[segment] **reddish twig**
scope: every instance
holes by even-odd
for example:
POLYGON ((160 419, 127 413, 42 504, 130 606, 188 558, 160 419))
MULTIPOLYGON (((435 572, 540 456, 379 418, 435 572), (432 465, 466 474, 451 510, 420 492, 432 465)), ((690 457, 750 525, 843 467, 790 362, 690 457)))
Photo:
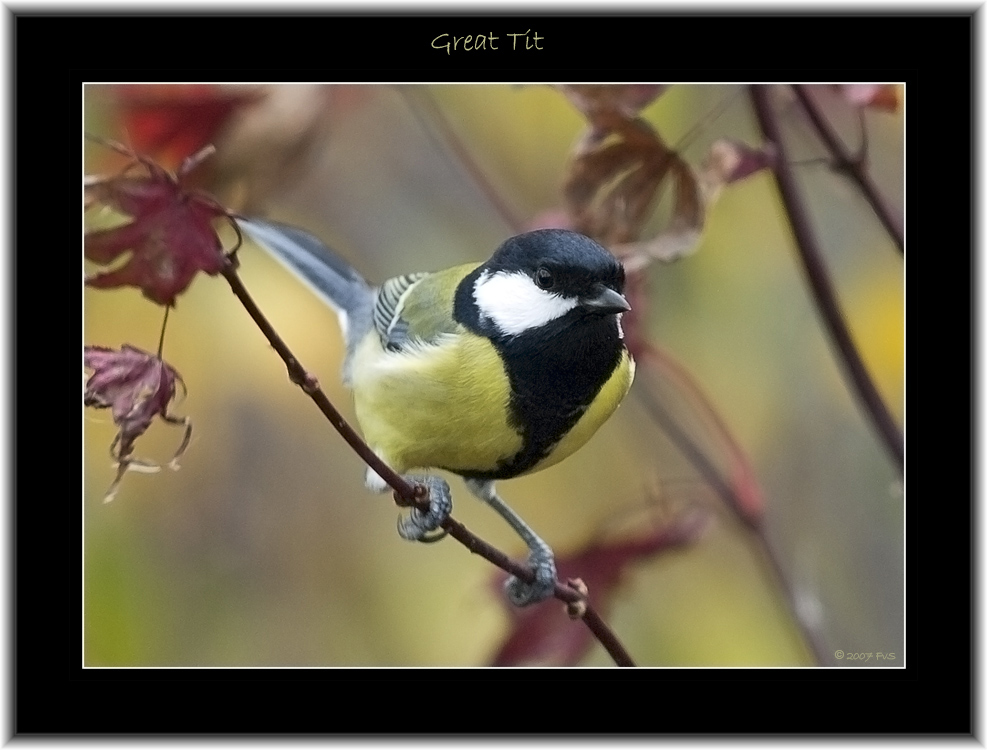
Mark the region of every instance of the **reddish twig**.
POLYGON ((799 606, 801 597, 785 570, 774 546, 771 542, 762 523, 747 527, 757 543, 755 547, 759 550, 762 565, 774 576, 780 588, 785 592, 787 605, 794 620, 799 624, 804 639, 818 666, 829 666, 833 665, 832 651, 824 641, 818 625, 809 621, 804 608, 799 606))
MULTIPOLYGON (((250 296, 236 271, 236 264, 230 261, 222 273, 236 296, 286 365, 291 381, 298 385, 314 402, 357 455, 393 488, 399 505, 406 506, 414 505, 425 511, 430 507, 425 487, 411 484, 380 459, 343 417, 321 389, 317 381, 298 361, 250 296)), ((556 583, 554 597, 568 604, 582 602, 585 606, 581 619, 619 666, 634 666, 633 661, 612 630, 587 603, 585 595, 572 588, 556 583)), ((529 583, 534 582, 534 574, 528 566, 517 563, 502 552, 469 531, 460 523, 449 516, 441 525, 444 530, 473 553, 483 557, 501 569, 529 583)))
POLYGON ((899 251, 903 253, 903 230, 900 222, 874 183, 861 160, 850 153, 808 93, 805 86, 793 85, 793 90, 820 138, 833 156, 835 168, 849 175, 858 185, 867 201, 883 225, 898 247, 899 251))
POLYGON ((872 380, 853 341, 836 297, 836 293, 822 258, 822 254, 794 175, 787 158, 777 119, 769 102, 767 86, 755 85, 750 88, 755 112, 763 137, 775 150, 777 157, 772 169, 796 242, 809 285, 819 311, 842 360, 853 388, 885 445, 902 471, 904 460, 903 436, 872 380))
MULTIPOLYGON (((580 618, 605 649, 617 666, 636 666, 632 658, 609 626, 588 602, 585 594, 569 586, 555 583, 554 598, 571 605, 580 604, 580 618)), ((528 566, 517 563, 502 552, 469 531, 459 522, 449 518, 442 524, 442 528, 452 537, 465 546, 471 553, 479 555, 501 569, 529 583, 533 583, 536 577, 528 566)))
POLYGON ((657 422, 663 426, 672 441, 704 476, 726 503, 732 505, 740 518, 759 522, 763 509, 763 497, 750 461, 705 392, 689 371, 668 352, 646 340, 635 341, 634 354, 640 364, 652 367, 662 378, 687 395, 689 403, 728 456, 730 465, 727 479, 722 479, 700 447, 692 442, 685 431, 669 411, 656 402, 649 406, 657 422))
POLYGON ((785 594, 785 598, 791 617, 798 625, 817 664, 826 665, 829 660, 825 646, 821 641, 816 628, 804 619, 796 603, 796 593, 782 567, 776 553, 765 532, 761 516, 750 513, 743 498, 739 497, 732 484, 723 477, 702 449, 689 435, 668 410, 663 407, 648 389, 637 389, 635 395, 676 447, 721 499, 725 505, 753 538, 760 551, 760 560, 785 594))
POLYGON ((329 400, 314 377, 301 365, 250 296, 238 275, 234 266, 230 264, 222 272, 233 292, 244 306, 248 313, 285 363, 291 381, 301 387, 313 400, 334 427, 365 463, 372 467, 399 495, 409 502, 415 502, 420 496, 421 491, 384 463, 361 438, 329 400))

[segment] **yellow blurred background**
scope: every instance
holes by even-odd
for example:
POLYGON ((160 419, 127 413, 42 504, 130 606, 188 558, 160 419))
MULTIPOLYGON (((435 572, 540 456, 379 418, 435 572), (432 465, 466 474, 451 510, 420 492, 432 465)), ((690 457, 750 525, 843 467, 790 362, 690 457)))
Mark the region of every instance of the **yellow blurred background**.
MULTIPOLYGON (((193 440, 177 472, 127 475, 114 502, 101 501, 115 474, 107 450, 117 430, 106 411, 84 411, 84 646, 87 666, 189 666, 482 665, 490 659, 507 630, 506 606, 491 582, 497 571, 453 541, 417 546, 397 537, 395 504, 363 489, 363 465, 299 389, 288 382, 283 365, 220 278, 199 277, 171 312, 163 356, 184 378, 189 394, 171 410, 193 420, 193 440)), ((765 494, 765 531, 795 592, 794 606, 829 651, 894 653, 903 665, 903 488, 895 469, 851 394, 808 293, 773 182, 764 172, 726 188, 709 213, 700 246, 690 258, 649 268, 648 336, 692 371, 752 462, 765 494)), ((246 141, 241 158, 269 159, 251 204, 320 235, 370 280, 485 259, 513 230, 496 211, 422 101, 432 102, 491 187, 524 222, 561 204, 560 187, 569 155, 586 124, 576 109, 550 86, 285 87, 278 127, 246 141), (306 127, 318 133, 295 151, 266 139, 306 127), (317 128, 305 106, 323 96, 317 128)), ((658 666, 799 666, 813 663, 803 634, 751 535, 725 510, 631 395, 617 414, 578 455, 540 474, 500 483, 502 495, 560 554, 577 549, 602 529, 658 503, 670 512, 697 501, 713 515, 706 533, 694 545, 634 565, 607 617, 639 664, 658 666)), ((823 152, 801 122, 796 105, 779 94, 778 105, 819 238, 856 342, 900 426, 904 411, 903 260, 855 188, 817 159, 823 152)), ((248 244, 240 253, 242 277, 262 310, 348 419, 356 421, 339 373, 343 349, 333 313, 264 253, 248 244)), ((643 116, 694 165, 717 137, 760 142, 743 86, 674 86, 644 109, 643 116)), ((85 344, 156 348, 163 311, 132 290, 85 290, 85 344)), ((871 174, 894 206, 903 205, 903 112, 867 112, 871 174)), ((452 480, 456 517, 480 536, 517 557, 525 552, 505 524, 452 480)), ((118 89, 90 86, 86 93, 87 131, 126 142, 118 89)), ((137 443, 137 456, 167 462, 181 438, 180 429, 157 423, 137 443)), ((860 141, 856 115, 830 91, 822 93, 850 147, 860 141)), ((87 172, 108 168, 106 148, 86 143, 87 172)), ((612 663, 597 645, 583 663, 612 663)), ((228 195, 242 197, 246 188, 230 179, 228 195)))

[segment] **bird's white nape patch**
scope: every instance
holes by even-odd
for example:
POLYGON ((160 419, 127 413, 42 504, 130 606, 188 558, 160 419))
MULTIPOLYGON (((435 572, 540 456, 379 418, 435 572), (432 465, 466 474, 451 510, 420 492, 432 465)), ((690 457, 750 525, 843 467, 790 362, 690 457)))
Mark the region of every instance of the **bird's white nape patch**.
POLYGON ((475 283, 473 295, 481 318, 489 320, 504 334, 517 335, 561 317, 577 306, 578 300, 574 298, 566 298, 540 289, 529 276, 521 272, 510 272, 499 271, 492 274, 484 270, 475 283))

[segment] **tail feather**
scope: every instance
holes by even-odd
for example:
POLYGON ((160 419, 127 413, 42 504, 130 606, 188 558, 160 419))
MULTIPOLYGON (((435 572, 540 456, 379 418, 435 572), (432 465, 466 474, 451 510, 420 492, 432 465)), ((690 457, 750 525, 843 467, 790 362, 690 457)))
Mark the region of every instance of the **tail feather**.
POLYGON ((299 278, 336 311, 346 344, 349 359, 358 343, 370 329, 373 323, 373 313, 376 290, 367 283, 360 274, 313 235, 292 226, 260 219, 238 219, 238 224, 254 242, 263 248, 299 278))

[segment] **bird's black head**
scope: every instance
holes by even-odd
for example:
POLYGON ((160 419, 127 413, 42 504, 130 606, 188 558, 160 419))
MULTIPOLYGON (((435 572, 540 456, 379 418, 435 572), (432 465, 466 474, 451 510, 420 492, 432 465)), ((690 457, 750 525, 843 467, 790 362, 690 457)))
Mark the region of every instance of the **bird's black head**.
POLYGON ((469 329, 489 339, 499 355, 511 387, 507 421, 523 436, 523 448, 496 470, 473 476, 489 479, 516 477, 541 461, 582 416, 626 357, 619 315, 630 308, 623 296, 624 272, 620 264, 606 249, 584 236, 567 230, 538 230, 512 237, 499 247, 490 260, 467 275, 456 290, 454 317, 469 329))
POLYGON ((612 254, 591 239, 575 232, 556 229, 546 229, 529 232, 510 238, 499 247, 488 262, 481 266, 463 282, 469 287, 460 290, 461 298, 470 293, 470 301, 474 306, 478 324, 488 332, 508 336, 517 336, 563 320, 573 322, 587 316, 600 317, 621 313, 631 309, 622 294, 624 286, 624 270, 612 254))

